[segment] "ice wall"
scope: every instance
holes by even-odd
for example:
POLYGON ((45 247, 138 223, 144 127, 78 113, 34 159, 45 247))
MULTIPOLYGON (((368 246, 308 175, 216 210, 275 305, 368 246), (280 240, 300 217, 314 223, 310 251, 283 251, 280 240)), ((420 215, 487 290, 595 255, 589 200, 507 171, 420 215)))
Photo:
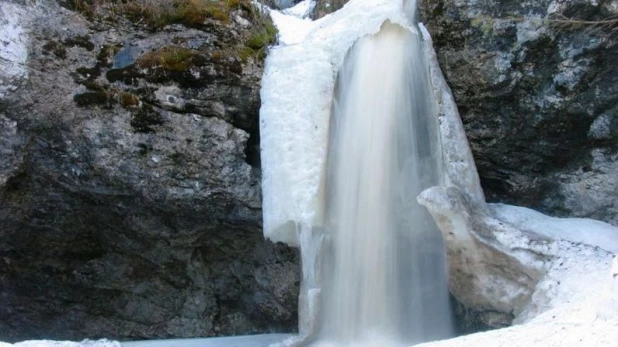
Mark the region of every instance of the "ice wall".
POLYGON ((284 44, 273 48, 266 59, 266 68, 262 79, 260 121, 264 223, 264 235, 271 240, 284 242, 293 245, 299 245, 298 226, 302 224, 318 227, 323 224, 323 194, 324 172, 328 139, 330 113, 336 76, 346 52, 359 37, 376 33, 387 19, 408 28, 411 23, 404 13, 402 0, 354 0, 339 11, 314 22, 292 19, 279 13, 272 15, 284 39, 284 44))

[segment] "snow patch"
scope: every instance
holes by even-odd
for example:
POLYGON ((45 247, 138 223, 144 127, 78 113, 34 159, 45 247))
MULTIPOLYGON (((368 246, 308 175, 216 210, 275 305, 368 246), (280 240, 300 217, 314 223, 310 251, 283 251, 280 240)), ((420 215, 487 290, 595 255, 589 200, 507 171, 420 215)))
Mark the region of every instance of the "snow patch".
POLYGON ((566 240, 577 243, 583 243, 601 248, 609 252, 618 253, 618 228, 606 223, 596 220, 577 218, 558 218, 550 217, 536 211, 527 208, 502 204, 487 204, 498 219, 507 222, 516 226, 522 230, 528 231, 548 238, 552 240, 566 240))
POLYGON ((525 17, 523 21, 516 25, 517 33, 517 43, 521 45, 526 42, 535 40, 537 39, 546 32, 546 28, 543 24, 543 19, 539 16, 534 16, 530 17, 525 17))
POLYGON ((279 29, 278 38, 279 45, 289 45, 301 43, 313 27, 313 23, 310 19, 306 19, 292 15, 288 15, 276 10, 272 10, 270 14, 274 24, 279 29))
POLYGON ((27 341, 11 344, 0 342, 0 347, 180 347, 178 346, 187 347, 266 347, 290 337, 290 334, 261 334, 259 335, 251 335, 222 337, 200 338, 157 340, 153 340, 122 342, 122 343, 105 339, 95 341, 91 340, 85 340, 80 342, 41 340, 37 340, 27 341))
POLYGON ((584 324, 552 323, 523 325, 464 336, 453 339, 416 345, 416 347, 461 347, 465 346, 502 347, 524 347, 537 346, 550 347, 603 346, 615 346, 618 339, 618 318, 610 321, 597 321, 590 324, 584 324))
POLYGON ((602 114, 596 118, 591 125, 588 132, 588 137, 595 139, 603 140, 607 140, 611 139, 611 128, 612 116, 609 114, 602 114))

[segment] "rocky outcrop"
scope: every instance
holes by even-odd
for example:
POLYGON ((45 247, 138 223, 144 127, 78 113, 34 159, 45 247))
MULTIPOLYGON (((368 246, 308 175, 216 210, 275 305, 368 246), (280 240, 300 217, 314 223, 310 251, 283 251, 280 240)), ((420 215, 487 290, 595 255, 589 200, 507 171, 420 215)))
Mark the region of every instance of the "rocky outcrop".
MULTIPOLYGON (((49 0, 35 3, 0 2, 0 23, 3 46, 0 50, 0 276, 0 340, 9 341, 37 338, 74 339, 105 337, 125 340, 132 339, 226 335, 295 330, 299 280, 297 251, 262 239, 257 122, 263 53, 274 36, 272 25, 247 2, 220 2, 228 5, 162 15, 136 0, 134 8, 112 3, 98 7, 82 7, 89 2, 57 2, 49 0)), ((194 5, 191 1, 173 7, 174 12, 194 5)))
POLYGON ((618 158, 617 154, 618 124, 618 70, 612 59, 618 54, 616 30, 618 9, 614 1, 569 0, 565 1, 478 1, 420 0, 421 16, 432 34, 440 65, 453 92, 471 145, 484 189, 490 201, 502 201, 531 207, 554 215, 588 217, 603 220, 618 226, 618 206, 616 202, 618 158))
POLYGON ((313 9, 311 17, 314 19, 318 19, 336 11, 343 7, 349 0, 316 0, 316 4, 313 9))

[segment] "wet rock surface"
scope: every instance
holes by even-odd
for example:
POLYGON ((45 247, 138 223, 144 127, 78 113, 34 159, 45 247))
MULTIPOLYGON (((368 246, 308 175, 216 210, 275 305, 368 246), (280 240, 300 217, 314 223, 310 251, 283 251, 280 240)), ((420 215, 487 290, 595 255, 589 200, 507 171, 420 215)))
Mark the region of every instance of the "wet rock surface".
POLYGON ((0 25, 11 25, 14 34, 2 52, 16 44, 27 50, 27 61, 14 54, 0 62, 16 68, 1 70, 0 130, 0 340, 7 341, 42 338, 79 340, 85 338, 137 339, 226 335, 290 331, 296 328, 299 273, 297 251, 262 238, 257 121, 263 55, 268 38, 256 31, 256 17, 249 7, 231 8, 227 20, 205 19, 197 25, 170 24, 156 30, 122 16, 109 16, 93 17, 62 7, 52 0, 36 4, 2 2, 0 25))
POLYGON ((618 53, 615 17, 618 13, 615 1, 570 0, 566 1, 475 1, 423 0, 419 3, 422 18, 431 31, 441 67, 453 92, 469 138, 484 189, 489 201, 497 201, 527 206, 555 216, 590 217, 618 225, 618 161, 618 67, 613 62, 618 53))

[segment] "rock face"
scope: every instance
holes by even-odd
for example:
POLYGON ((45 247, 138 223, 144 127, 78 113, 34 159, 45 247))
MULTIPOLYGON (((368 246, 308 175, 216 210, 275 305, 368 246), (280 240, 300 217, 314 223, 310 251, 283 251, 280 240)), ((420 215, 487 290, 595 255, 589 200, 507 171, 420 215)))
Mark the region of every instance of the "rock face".
POLYGON ((616 196, 618 187, 618 107, 618 67, 613 61, 618 53, 615 17, 618 11, 615 1, 562 0, 523 1, 499 0, 493 1, 421 0, 419 4, 423 19, 432 34, 440 65, 453 92, 471 145, 484 189, 490 201, 500 201, 531 207, 553 215, 596 218, 618 225, 618 207, 616 196))
POLYGON ((74 2, 59 3, 49 0, 32 5, 0 1, 0 34, 4 44, 0 51, 0 221, 0 340, 9 341, 37 338, 74 339, 105 337, 124 340, 133 339, 226 335, 295 330, 299 276, 297 251, 262 239, 257 122, 263 51, 273 38, 269 24, 245 2, 229 8, 208 9, 204 18, 182 17, 164 25, 150 20, 147 7, 130 13, 127 7, 76 8, 74 2))
POLYGON ((336 11, 343 7, 349 0, 317 0, 312 14, 312 18, 318 19, 326 15, 336 11))

